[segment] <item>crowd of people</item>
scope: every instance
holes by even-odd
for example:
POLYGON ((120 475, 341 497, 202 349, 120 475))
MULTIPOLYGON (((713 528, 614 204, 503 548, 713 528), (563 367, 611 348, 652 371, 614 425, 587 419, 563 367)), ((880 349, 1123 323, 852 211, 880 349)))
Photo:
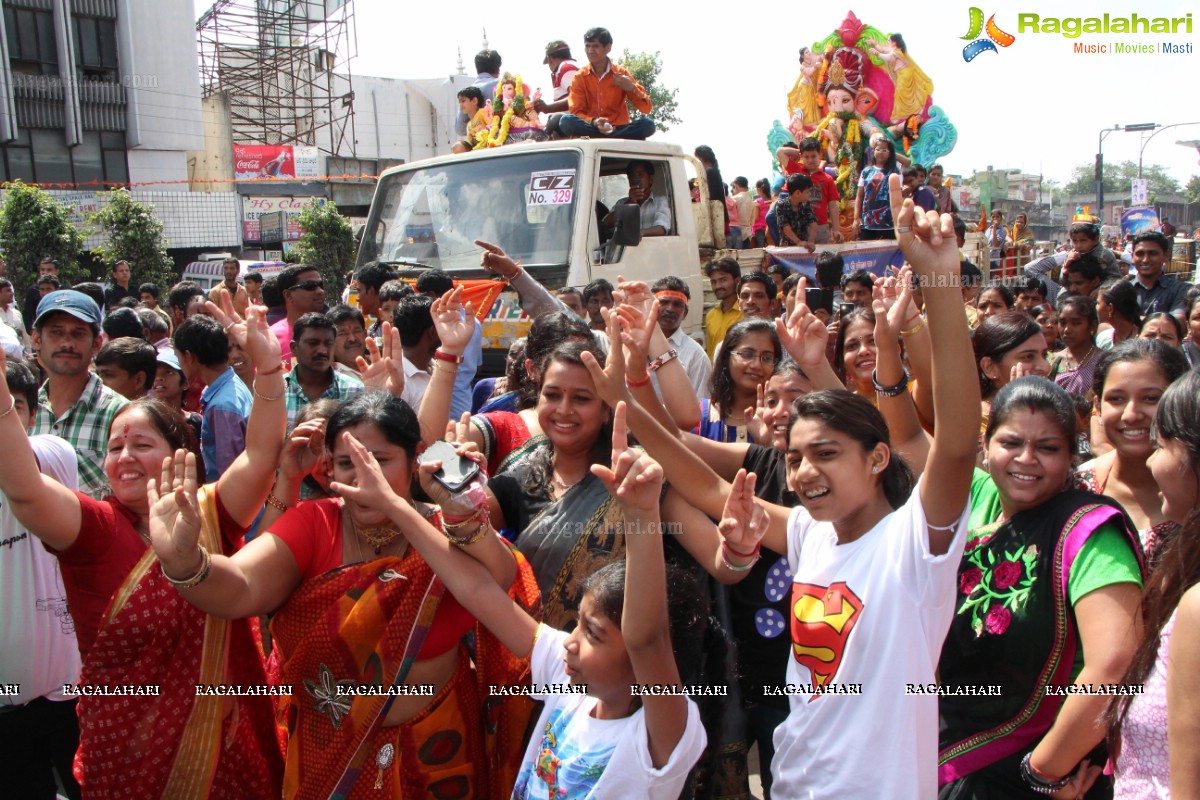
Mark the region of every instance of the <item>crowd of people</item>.
MULTIPOLYGON (((480 379, 482 327, 450 275, 431 269, 409 283, 389 264, 369 263, 356 273, 358 305, 328 304, 321 271, 295 264, 266 281, 241 280, 234 260, 209 294, 192 282, 130 290, 127 264, 113 286, 39 290, 0 359, 0 586, 6 605, 0 635, 0 720, 6 792, 20 798, 67 797, 749 797, 747 750, 756 745, 765 794, 780 798, 1190 797, 1200 791, 1200 700, 1190 684, 1200 664, 1200 384, 1198 292, 1161 273, 1170 246, 1155 232, 1134 239, 1134 275, 1108 276, 1096 227, 1076 222, 1062 264, 1033 263, 1022 282, 985 284, 961 252, 963 223, 922 204, 889 172, 886 214, 865 200, 863 233, 890 229, 907 262, 895 275, 848 271, 836 252, 818 253, 814 275, 745 271, 727 254, 705 267, 717 303, 704 314, 704 346, 684 333, 686 316, 704 311, 680 278, 549 291, 496 246, 482 241, 481 267, 508 283, 533 321, 527 337, 512 344, 503 377, 480 379)), ((818 204, 780 221, 784 235, 817 245, 818 204)), ((798 171, 787 180, 803 196, 816 182, 798 171)), ((11 284, 0 280, 0 308, 12 312, 11 284)))

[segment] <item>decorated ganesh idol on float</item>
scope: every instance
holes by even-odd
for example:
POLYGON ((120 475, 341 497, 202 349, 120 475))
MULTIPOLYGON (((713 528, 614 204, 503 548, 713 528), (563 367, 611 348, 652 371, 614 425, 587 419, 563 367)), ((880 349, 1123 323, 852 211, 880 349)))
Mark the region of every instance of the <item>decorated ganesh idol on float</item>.
POLYGON ((492 104, 487 107, 488 117, 485 128, 479 132, 474 149, 481 149, 524 141, 545 141, 548 137, 527 95, 528 89, 519 76, 505 73, 498 86, 492 104))
POLYGON ((841 226, 848 239, 852 228, 854 200, 859 172, 867 165, 872 139, 887 138, 892 144, 899 162, 930 166, 953 149, 958 134, 941 109, 933 103, 933 81, 921 70, 900 33, 886 34, 860 20, 850 11, 838 29, 822 40, 800 50, 800 74, 788 96, 788 126, 776 121, 767 142, 772 154, 781 145, 811 137, 820 141, 826 169, 835 179, 841 199, 841 226))

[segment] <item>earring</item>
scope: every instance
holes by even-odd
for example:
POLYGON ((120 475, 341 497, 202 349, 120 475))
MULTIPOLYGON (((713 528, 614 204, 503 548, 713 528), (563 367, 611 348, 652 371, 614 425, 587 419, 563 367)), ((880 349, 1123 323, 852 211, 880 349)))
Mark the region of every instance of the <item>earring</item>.
POLYGON ((872 474, 876 474, 879 472, 879 468, 876 464, 876 466, 873 466, 871 470, 872 474))

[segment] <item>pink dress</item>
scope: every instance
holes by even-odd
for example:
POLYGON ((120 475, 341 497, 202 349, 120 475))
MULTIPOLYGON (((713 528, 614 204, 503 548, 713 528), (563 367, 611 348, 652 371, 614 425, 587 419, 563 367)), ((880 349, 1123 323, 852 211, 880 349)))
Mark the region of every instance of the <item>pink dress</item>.
POLYGON ((1118 758, 1113 800, 1152 800, 1169 797, 1170 786, 1167 723, 1167 662, 1171 635, 1177 614, 1177 610, 1162 628, 1155 664, 1144 682, 1144 693, 1133 697, 1122 727, 1121 750, 1118 758))

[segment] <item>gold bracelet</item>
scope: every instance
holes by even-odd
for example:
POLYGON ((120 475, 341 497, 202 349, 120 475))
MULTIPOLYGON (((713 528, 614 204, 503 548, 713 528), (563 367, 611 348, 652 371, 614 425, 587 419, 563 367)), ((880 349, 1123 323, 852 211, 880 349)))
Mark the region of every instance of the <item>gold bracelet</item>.
POLYGON ((477 543, 483 539, 489 531, 490 527, 490 523, 484 521, 473 534, 465 537, 457 537, 446 534, 450 543, 460 548, 466 547, 477 543))
POLYGON ((286 393, 286 389, 277 396, 272 397, 261 394, 257 388, 257 381, 252 389, 253 396, 258 399, 268 402, 278 401, 283 398, 286 393))
POLYGON ((0 413, 0 420, 7 416, 11 414, 15 409, 15 395, 10 402, 10 407, 6 410, 0 413))
POLYGON ((907 338, 919 332, 926 324, 926 319, 922 316, 912 327, 906 330, 901 330, 900 333, 902 337, 907 338))
POLYGON ((202 556, 202 563, 198 571, 191 577, 184 579, 177 579, 173 578, 163 569, 163 575, 169 583, 178 589, 187 589, 195 587, 208 578, 211 570, 211 555, 204 546, 197 544, 202 556))
POLYGON ((281 500, 272 493, 269 493, 266 499, 266 504, 281 512, 286 512, 289 507, 281 500))
POLYGON ((446 372, 455 376, 458 372, 458 365, 438 359, 434 363, 434 368, 439 371, 446 372))

